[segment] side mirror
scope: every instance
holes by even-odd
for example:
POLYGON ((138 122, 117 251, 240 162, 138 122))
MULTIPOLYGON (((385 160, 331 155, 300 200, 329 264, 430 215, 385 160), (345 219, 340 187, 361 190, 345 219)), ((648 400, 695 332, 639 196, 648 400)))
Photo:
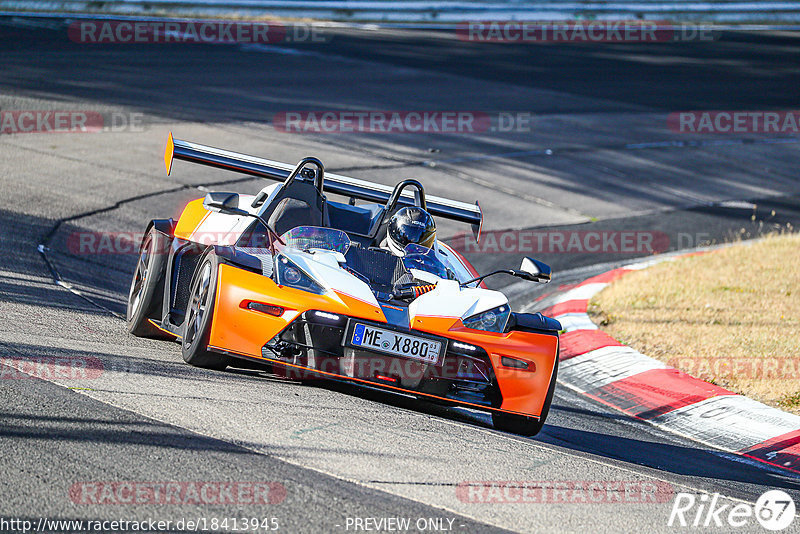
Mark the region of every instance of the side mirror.
POLYGON ((545 283, 549 282, 551 279, 551 267, 544 263, 529 257, 524 257, 521 263, 520 269, 517 273, 517 276, 526 280, 545 283))
POLYGON ((238 214, 242 211, 239 207, 239 197, 238 193, 210 192, 206 194, 203 203, 204 207, 210 210, 231 214, 238 214))
POLYGON ((467 287, 470 283, 478 282, 492 276, 499 274, 505 274, 510 275, 530 281, 537 282, 546 283, 551 280, 551 269, 548 265, 544 263, 529 257, 524 257, 519 270, 502 269, 460 283, 460 287, 467 287))

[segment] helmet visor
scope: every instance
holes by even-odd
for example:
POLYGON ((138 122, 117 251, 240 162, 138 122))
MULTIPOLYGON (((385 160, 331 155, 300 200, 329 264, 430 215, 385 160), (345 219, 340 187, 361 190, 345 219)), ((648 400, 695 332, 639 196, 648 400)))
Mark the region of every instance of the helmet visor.
POLYGON ((389 236, 401 250, 410 244, 417 244, 431 249, 435 241, 436 234, 435 227, 431 227, 414 221, 407 221, 395 226, 391 225, 388 231, 389 236))

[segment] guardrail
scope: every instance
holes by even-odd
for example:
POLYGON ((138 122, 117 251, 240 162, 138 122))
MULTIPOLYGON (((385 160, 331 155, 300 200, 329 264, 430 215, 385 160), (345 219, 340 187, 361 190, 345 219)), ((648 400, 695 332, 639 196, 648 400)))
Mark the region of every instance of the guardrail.
POLYGON ((641 0, 591 1, 585 2, 560 0, 538 1, 529 0, 481 1, 460 0, 448 1, 354 0, 348 1, 330 0, 20 0, 0 0, 0 11, 96 13, 127 15, 212 15, 271 16, 289 18, 303 18, 344 22, 453 23, 468 20, 536 20, 540 21, 582 19, 637 19, 729 23, 785 23, 800 22, 800 1, 712 0, 703 1, 681 0, 641 0))

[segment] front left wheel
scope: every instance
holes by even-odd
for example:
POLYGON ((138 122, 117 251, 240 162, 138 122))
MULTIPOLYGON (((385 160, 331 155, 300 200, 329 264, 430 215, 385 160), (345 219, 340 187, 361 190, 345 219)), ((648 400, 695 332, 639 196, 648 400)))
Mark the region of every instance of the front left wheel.
POLYGON ((184 360, 191 365, 203 368, 221 370, 227 367, 230 361, 229 357, 208 350, 209 341, 217 287, 217 276, 219 264, 219 260, 212 250, 208 250, 201 258, 195 271, 190 288, 190 296, 182 331, 182 355, 184 360))

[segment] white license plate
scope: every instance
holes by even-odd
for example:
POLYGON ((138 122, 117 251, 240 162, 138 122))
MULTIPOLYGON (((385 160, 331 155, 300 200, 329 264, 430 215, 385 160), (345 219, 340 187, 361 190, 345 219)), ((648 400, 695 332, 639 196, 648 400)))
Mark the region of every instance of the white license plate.
POLYGON ((440 354, 442 343, 435 340, 408 335, 359 323, 355 323, 349 343, 352 346, 417 360, 431 364, 437 363, 440 354))

